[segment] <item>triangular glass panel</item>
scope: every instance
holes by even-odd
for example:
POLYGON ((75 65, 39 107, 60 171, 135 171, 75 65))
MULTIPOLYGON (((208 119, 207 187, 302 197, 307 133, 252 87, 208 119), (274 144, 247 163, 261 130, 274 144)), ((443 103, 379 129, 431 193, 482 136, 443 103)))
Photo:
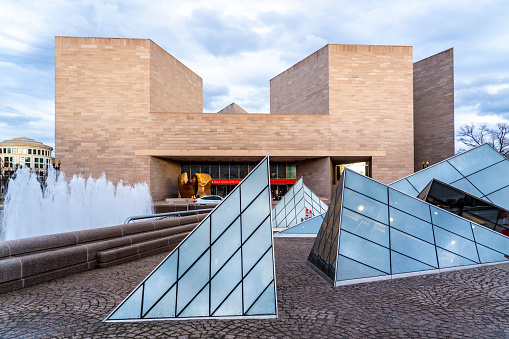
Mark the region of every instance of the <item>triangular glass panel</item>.
POLYGON ((290 189, 278 204, 273 208, 272 213, 273 222, 272 223, 274 228, 282 228, 291 227, 299 224, 314 217, 322 214, 326 212, 329 207, 303 183, 303 178, 301 177, 290 189))
POLYGON ((275 296, 274 293, 275 293, 274 282, 272 282, 255 302, 247 312, 248 315, 259 315, 274 312, 274 303, 270 301, 273 300, 275 296))
POLYGON ((366 177, 345 169, 307 260, 330 281, 334 286, 362 281, 389 278, 394 274, 421 272, 436 269, 479 264, 507 260, 509 249, 509 237, 463 218, 426 202, 410 196, 366 177))
POLYGON ((269 173, 269 158, 265 157, 248 175, 163 261, 108 317, 105 321, 135 320, 144 319, 174 319, 228 317, 277 317, 277 309, 271 216, 271 207, 269 173))
POLYGON ((324 214, 314 217, 299 224, 294 226, 275 234, 274 237, 289 236, 297 235, 304 236, 302 235, 312 236, 316 236, 320 228, 326 214, 324 214))
POLYGON ((423 271, 433 269, 437 268, 430 266, 406 256, 393 251, 391 251, 391 266, 392 274, 409 273, 407 272, 423 271))
POLYGON ((436 179, 472 194, 480 198, 486 198, 505 209, 509 209, 509 199, 502 199, 498 200, 494 194, 495 200, 488 196, 495 192, 509 186, 509 177, 507 174, 509 170, 509 160, 505 158, 488 144, 484 144, 463 153, 454 156, 441 162, 428 167, 418 172, 390 184, 389 186, 412 196, 417 196, 432 179, 436 179))
MULTIPOLYGON (((213 314, 213 316, 233 316, 237 315, 238 316, 242 315, 242 286, 240 283, 235 289, 217 309, 213 314)), ((272 302, 273 306, 275 304, 272 302)))

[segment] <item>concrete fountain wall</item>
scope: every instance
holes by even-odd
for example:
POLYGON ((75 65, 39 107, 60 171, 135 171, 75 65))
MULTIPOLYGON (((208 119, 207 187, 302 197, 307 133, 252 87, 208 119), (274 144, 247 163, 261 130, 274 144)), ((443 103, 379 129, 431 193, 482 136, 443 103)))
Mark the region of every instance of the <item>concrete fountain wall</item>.
POLYGON ((175 248, 205 217, 208 212, 204 213, 196 212, 199 214, 188 216, 171 218, 112 226, 8 241, 0 241, 0 293, 4 293, 62 277, 97 268, 113 266, 163 252, 168 252, 175 248))

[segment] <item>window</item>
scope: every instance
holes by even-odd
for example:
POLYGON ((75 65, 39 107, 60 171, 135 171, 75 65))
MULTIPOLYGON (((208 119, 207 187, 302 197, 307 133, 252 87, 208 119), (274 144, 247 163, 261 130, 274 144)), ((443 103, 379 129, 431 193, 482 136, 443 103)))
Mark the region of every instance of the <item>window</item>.
POLYGON ((290 163, 286 165, 287 174, 287 178, 290 179, 296 179, 296 164, 292 164, 290 163))
POLYGON ((286 164, 284 163, 278 163, 278 178, 281 179, 285 179, 286 177, 286 164))
POLYGON ((239 177, 239 168, 238 164, 233 163, 231 164, 230 165, 230 179, 238 179, 239 177))
POLYGON ((27 149, 23 149, 23 154, 27 154, 27 149))
POLYGON ((210 174, 213 180, 214 179, 219 179, 219 164, 217 163, 212 163, 210 166, 210 174))
POLYGON ((16 148, 13 148, 12 151, 13 154, 16 154, 16 148))
POLYGON ((22 149, 18 149, 18 154, 22 154, 22 149))
POLYGON ((41 155, 41 150, 38 150, 38 155, 41 155))
POLYGON ((220 179, 229 179, 229 163, 220 163, 220 167, 219 176, 220 179))
POLYGON ((28 149, 28 154, 32 154, 32 149, 28 149))
POLYGON ((246 163, 241 163, 243 164, 239 164, 239 178, 245 178, 249 172, 248 171, 248 164, 246 163))
POLYGON ((200 173, 201 167, 199 164, 191 164, 191 176, 190 180, 195 173, 200 173))
POLYGON ((38 163, 39 162, 39 158, 35 158, 35 162, 38 163))
POLYGON ((277 177, 277 163, 270 163, 270 178, 272 179, 276 179, 277 177))
POLYGON ((11 151, 11 148, 8 148, 8 152, 10 155, 11 151))
POLYGON ((42 164, 44 161, 44 159, 42 158, 38 159, 41 161, 38 161, 42 164))
POLYGON ((2 152, 2 148, 0 148, 0 155, 2 152))
POLYGON ((36 150, 34 148, 33 150, 33 154, 35 155, 36 154, 36 150))

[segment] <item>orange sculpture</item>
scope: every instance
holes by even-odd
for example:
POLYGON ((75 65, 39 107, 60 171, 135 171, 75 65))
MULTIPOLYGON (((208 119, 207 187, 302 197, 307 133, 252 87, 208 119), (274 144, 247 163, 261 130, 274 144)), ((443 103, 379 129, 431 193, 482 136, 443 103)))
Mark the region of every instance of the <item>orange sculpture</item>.
POLYGON ((211 189, 212 179, 209 174, 202 173, 198 173, 194 174, 192 179, 189 180, 187 172, 181 173, 178 178, 178 185, 180 196, 183 198, 191 198, 195 196, 203 197, 204 196, 211 195, 211 189))
POLYGON ((197 180, 188 180, 188 175, 186 171, 178 176, 178 185, 180 196, 183 198, 191 198, 195 195, 196 191, 197 184, 197 180))
POLYGON ((197 187, 196 196, 202 197, 204 196, 211 195, 211 189, 212 179, 210 175, 209 174, 201 173, 197 173, 193 176, 197 178, 197 187))

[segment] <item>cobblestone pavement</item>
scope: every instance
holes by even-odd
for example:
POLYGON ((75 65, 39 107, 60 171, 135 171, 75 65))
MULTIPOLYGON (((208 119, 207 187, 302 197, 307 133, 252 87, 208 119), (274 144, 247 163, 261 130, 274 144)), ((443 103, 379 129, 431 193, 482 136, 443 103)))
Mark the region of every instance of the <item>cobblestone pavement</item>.
POLYGON ((333 288, 308 268, 305 264, 313 238, 275 238, 275 246, 279 318, 266 320, 221 320, 157 321, 137 323, 103 323, 102 321, 165 256, 160 255, 105 269, 98 269, 20 290, 0 295, 0 338, 47 338, 62 337, 119 338, 169 337, 190 338, 343 338, 404 338, 413 337, 468 338, 472 337, 509 338, 509 264, 504 264, 431 275, 339 287, 333 288))

